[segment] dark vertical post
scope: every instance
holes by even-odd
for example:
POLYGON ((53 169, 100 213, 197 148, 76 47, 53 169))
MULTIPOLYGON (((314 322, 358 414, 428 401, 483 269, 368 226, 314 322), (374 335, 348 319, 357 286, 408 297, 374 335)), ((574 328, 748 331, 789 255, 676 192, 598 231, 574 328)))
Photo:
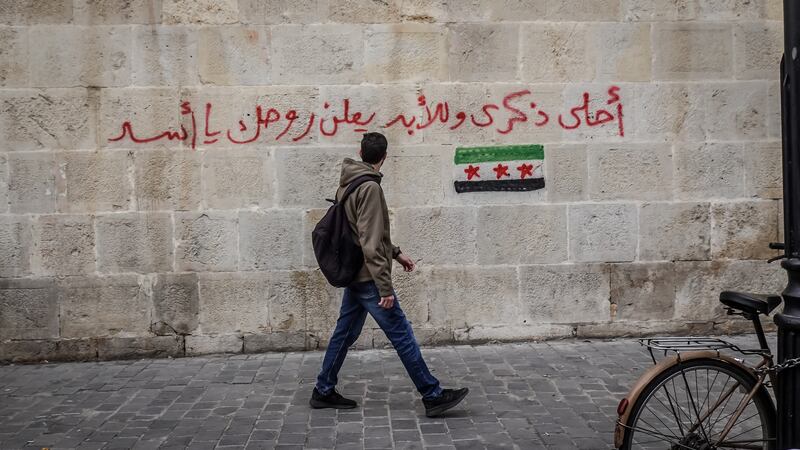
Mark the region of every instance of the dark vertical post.
MULTIPOLYGON (((775 322, 778 327, 778 363, 800 356, 800 204, 800 125, 798 121, 800 117, 800 3, 796 0, 784 0, 784 56, 781 66, 781 97, 783 152, 783 166, 785 254, 786 258, 781 265, 788 273, 788 284, 783 292, 784 306, 783 312, 776 315, 775 322)), ((781 450, 800 448, 800 369, 791 369, 778 373, 776 384, 777 410, 778 425, 777 448, 781 450)))

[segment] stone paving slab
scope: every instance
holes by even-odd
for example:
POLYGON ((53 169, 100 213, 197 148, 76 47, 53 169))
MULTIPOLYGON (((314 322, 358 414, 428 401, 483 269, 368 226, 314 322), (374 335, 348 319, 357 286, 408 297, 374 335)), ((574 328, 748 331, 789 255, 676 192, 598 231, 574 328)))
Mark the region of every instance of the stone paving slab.
MULTIPOLYGON (((310 409, 307 403, 322 357, 322 352, 273 353, 250 355, 228 355, 171 359, 0 366, 0 449, 34 448, 121 449, 302 449, 611 449, 616 404, 639 374, 651 364, 646 351, 630 338, 610 341, 573 340, 478 346, 457 346, 422 349, 428 364, 445 387, 468 386, 472 391, 463 404, 442 418, 426 418, 419 398, 393 350, 351 351, 341 373, 339 391, 359 401, 360 408, 344 411, 310 409)), ((731 338, 740 344, 755 345, 755 337, 747 335, 731 338)))

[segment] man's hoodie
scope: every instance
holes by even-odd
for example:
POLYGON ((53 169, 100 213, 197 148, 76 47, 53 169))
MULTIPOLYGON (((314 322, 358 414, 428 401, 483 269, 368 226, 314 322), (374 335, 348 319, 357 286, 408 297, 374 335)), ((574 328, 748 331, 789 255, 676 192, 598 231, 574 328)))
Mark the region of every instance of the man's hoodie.
MULTIPOLYGON (((367 181, 355 189, 345 201, 344 207, 352 230, 356 235, 361 246, 365 261, 355 280, 357 282, 374 280, 381 296, 389 296, 393 294, 393 289, 391 276, 393 256, 399 253, 399 248, 392 244, 390 236, 390 227, 388 209, 381 186, 377 182, 367 181)), ((347 187, 354 179, 364 175, 383 176, 383 174, 375 170, 371 164, 349 158, 345 158, 342 164, 340 186, 335 194, 338 202, 347 187)))

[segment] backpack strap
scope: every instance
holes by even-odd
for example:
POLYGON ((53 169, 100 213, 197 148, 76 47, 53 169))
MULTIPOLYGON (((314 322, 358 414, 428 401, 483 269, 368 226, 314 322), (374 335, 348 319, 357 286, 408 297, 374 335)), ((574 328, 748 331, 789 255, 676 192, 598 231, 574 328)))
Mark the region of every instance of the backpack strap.
MULTIPOLYGON (((374 181, 380 185, 381 178, 373 175, 362 175, 351 182, 343 193, 341 198, 338 203, 343 203, 355 189, 366 182, 370 181, 374 181)), ((336 204, 336 202, 333 203, 336 204)))

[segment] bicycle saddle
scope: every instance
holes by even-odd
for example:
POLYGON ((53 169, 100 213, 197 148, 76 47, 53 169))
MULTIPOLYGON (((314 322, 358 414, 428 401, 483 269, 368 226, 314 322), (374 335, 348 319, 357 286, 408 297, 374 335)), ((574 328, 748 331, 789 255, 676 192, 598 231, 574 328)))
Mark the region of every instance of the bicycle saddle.
POLYGON ((777 295, 766 295, 747 293, 728 291, 724 291, 720 293, 720 302, 727 306, 740 311, 754 315, 761 314, 768 314, 782 303, 782 297, 777 295))

